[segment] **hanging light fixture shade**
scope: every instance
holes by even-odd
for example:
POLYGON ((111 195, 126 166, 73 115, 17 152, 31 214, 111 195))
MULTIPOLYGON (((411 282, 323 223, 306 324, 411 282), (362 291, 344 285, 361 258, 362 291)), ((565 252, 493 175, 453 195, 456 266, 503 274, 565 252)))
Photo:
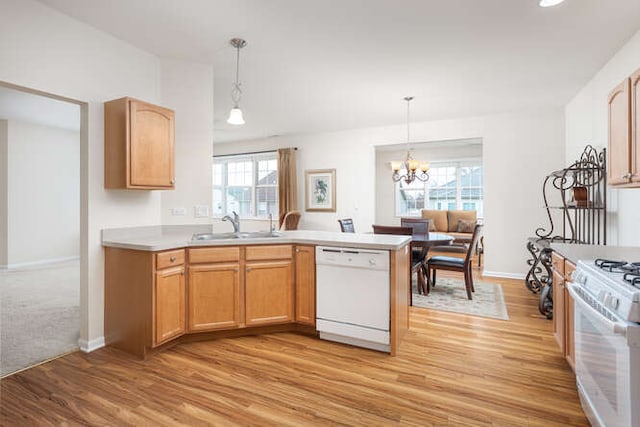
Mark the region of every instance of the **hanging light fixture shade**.
POLYGON ((391 167, 393 172, 392 179, 395 183, 402 180, 407 184, 411 184, 416 179, 425 182, 429 180, 429 176, 428 172, 429 168, 429 163, 413 159, 410 149, 410 103, 413 99, 413 97, 405 97, 404 99, 407 103, 407 153, 404 161, 391 161, 391 167), (401 174, 401 170, 404 170, 405 174, 401 174))
POLYGON ((230 44, 237 50, 236 67, 236 78, 231 93, 233 103, 233 107, 226 122, 233 125, 241 125, 245 124, 242 112, 239 105, 242 95, 241 84, 239 79, 240 49, 246 46, 247 42, 245 40, 238 38, 234 38, 230 40, 230 44))
POLYGON ((228 116, 227 122, 230 124, 237 125, 241 125, 245 124, 241 108, 235 107, 230 110, 229 118, 228 116))

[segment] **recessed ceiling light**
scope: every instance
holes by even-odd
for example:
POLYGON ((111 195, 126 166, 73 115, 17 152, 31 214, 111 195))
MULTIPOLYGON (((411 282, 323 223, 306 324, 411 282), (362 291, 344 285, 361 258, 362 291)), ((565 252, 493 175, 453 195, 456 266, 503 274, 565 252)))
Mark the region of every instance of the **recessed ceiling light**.
POLYGON ((539 2, 539 6, 542 7, 548 7, 555 6, 563 2, 565 0, 540 0, 539 2))

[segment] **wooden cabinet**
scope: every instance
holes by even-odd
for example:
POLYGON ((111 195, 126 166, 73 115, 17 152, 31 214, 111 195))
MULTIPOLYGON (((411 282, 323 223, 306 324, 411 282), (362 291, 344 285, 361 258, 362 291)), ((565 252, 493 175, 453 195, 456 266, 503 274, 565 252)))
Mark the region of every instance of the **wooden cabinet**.
POLYGON ((640 70, 637 70, 630 78, 631 106, 631 133, 632 155, 631 180, 634 186, 640 186, 640 70))
POLYGON ((566 283, 571 280, 571 275, 575 269, 575 265, 554 251, 552 255, 553 279, 553 329, 554 335, 562 353, 573 370, 574 368, 574 350, 575 346, 574 341, 574 301, 568 290, 566 283))
POLYGON ((315 326, 315 246, 296 246, 295 251, 295 321, 298 323, 315 326))
POLYGON ((223 263, 221 264, 190 265, 189 270, 188 297, 189 308, 188 312, 189 326, 189 331, 199 331, 234 328, 241 327, 241 302, 239 264, 233 264, 223 263))
POLYGON ((105 339, 106 343, 144 358, 150 348, 156 347, 185 333, 186 320, 185 309, 186 305, 185 280, 185 258, 183 249, 155 253, 135 250, 107 247, 105 251, 105 339))
MULTIPOLYGON (((575 370, 575 356, 574 351, 575 347, 574 334, 574 301, 567 287, 565 286, 564 304, 565 318, 565 358, 573 370, 575 370)), ((575 269, 575 265, 571 262, 565 259, 565 283, 571 280, 571 275, 575 269)))
POLYGON ((292 244, 276 245, 196 247, 158 252, 151 252, 109 247, 105 248, 105 335, 106 343, 144 358, 151 351, 187 333, 216 332, 239 335, 239 331, 229 330, 274 325, 292 324, 290 330, 297 330, 295 322, 307 325, 315 325, 315 248, 311 246, 300 246, 295 257, 292 244), (297 310, 296 296, 300 302, 297 310))
POLYGON ((564 355, 565 347, 565 312, 564 289, 565 287, 563 275, 554 270, 553 273, 553 330, 556 341, 564 355))
POLYGON ((259 246, 246 248, 245 295, 245 322, 247 326, 253 326, 292 322, 294 318, 294 283, 292 253, 292 247, 288 245, 280 245, 278 246, 259 246))
POLYGON ((156 271, 155 277, 153 295, 153 320, 152 324, 153 332, 153 348, 185 333, 185 274, 184 266, 179 266, 156 271))
POLYGON ((640 187, 640 130, 639 126, 640 116, 640 69, 613 89, 609 95, 608 100, 609 131, 608 156, 608 183, 611 185, 627 187, 640 187))
POLYGON ((175 184, 174 165, 174 112, 168 109, 127 97, 104 103, 105 123, 105 189, 173 189, 175 184))
POLYGON ((219 247, 217 248, 195 248, 189 249, 188 300, 188 328, 189 332, 237 328, 242 325, 242 299, 240 281, 240 247, 219 247))
POLYGON ((268 245, 264 246, 231 247, 210 247, 189 249, 188 315, 190 332, 205 331, 292 322, 294 318, 293 311, 294 306, 293 295, 294 278, 293 276, 292 245, 268 245))

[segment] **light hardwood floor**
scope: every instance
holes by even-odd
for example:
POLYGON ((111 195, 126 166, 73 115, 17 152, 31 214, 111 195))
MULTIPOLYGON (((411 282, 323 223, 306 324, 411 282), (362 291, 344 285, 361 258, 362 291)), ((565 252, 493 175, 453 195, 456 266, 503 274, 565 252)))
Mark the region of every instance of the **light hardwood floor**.
POLYGON ((226 339, 179 345, 143 362, 113 349, 102 349, 89 354, 74 353, 1 380, 1 425, 91 424, 95 425, 348 425, 551 426, 588 426, 578 400, 573 373, 562 357, 551 333, 551 322, 538 315, 535 297, 526 290, 522 281, 491 278, 477 278, 486 282, 502 282, 510 318, 506 321, 412 308, 410 329, 397 357, 328 342, 292 333, 226 339))

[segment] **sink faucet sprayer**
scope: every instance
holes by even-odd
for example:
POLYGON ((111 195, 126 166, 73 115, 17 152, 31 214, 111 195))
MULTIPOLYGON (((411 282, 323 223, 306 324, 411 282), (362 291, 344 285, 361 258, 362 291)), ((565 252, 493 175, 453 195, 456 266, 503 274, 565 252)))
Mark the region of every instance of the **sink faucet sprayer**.
POLYGON ((232 211, 233 217, 233 219, 231 216, 227 215, 222 218, 222 221, 229 221, 231 222, 233 226, 234 232, 240 232, 240 218, 238 214, 234 211, 232 211))

